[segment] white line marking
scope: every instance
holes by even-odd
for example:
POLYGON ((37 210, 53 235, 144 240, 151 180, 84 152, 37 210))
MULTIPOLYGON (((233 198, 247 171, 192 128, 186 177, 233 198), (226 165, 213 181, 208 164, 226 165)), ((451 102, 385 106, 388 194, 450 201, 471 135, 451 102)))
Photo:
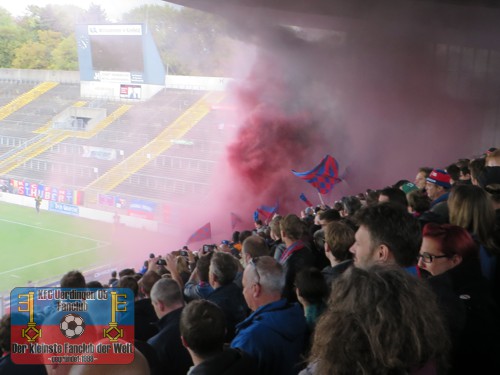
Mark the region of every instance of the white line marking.
POLYGON ((90 248, 79 251, 69 254, 64 255, 46 260, 42 261, 32 264, 21 267, 16 268, 8 271, 0 272, 0 275, 8 274, 8 273, 28 268, 42 264, 69 257, 75 255, 99 249, 105 246, 96 246, 91 248, 90 248))
POLYGON ((102 242, 102 241, 92 238, 78 235, 66 232, 59 231, 47 228, 40 227, 38 226, 14 221, 5 219, 0 219, 0 221, 6 222, 9 223, 16 224, 28 227, 34 228, 51 232, 65 235, 84 239, 89 240, 96 242, 102 242))

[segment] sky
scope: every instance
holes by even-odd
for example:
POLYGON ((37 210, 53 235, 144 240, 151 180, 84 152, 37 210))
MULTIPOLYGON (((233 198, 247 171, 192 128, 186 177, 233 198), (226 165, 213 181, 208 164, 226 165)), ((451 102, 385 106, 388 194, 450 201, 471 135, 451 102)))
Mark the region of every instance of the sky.
POLYGON ((121 14, 139 6, 148 4, 157 5, 167 4, 166 2, 159 0, 98 0, 100 1, 92 0, 35 0, 0 0, 0 6, 6 9, 15 16, 21 16, 25 14, 26 10, 29 5, 37 5, 41 7, 51 4, 54 5, 74 5, 87 10, 92 3, 100 5, 106 12, 106 13, 111 20, 115 20, 119 18, 121 14))

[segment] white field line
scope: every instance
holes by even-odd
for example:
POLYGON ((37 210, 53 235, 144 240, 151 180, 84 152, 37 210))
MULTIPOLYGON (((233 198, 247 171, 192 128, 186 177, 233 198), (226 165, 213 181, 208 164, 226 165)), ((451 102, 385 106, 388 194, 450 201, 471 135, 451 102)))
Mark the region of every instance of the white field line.
POLYGON ((21 225, 42 230, 73 237, 93 241, 99 245, 72 253, 42 261, 32 264, 17 268, 2 272, 0 272, 0 275, 11 273, 17 271, 53 261, 82 253, 87 252, 98 249, 110 244, 107 242, 98 240, 88 237, 77 235, 72 233, 64 232, 32 225, 11 220, 4 219, 0 219, 1 221, 13 224, 21 225))
POLYGON ((0 275, 2 275, 32 267, 47 263, 72 256, 83 253, 98 249, 107 246, 104 244, 100 244, 100 245, 82 250, 72 253, 53 258, 42 261, 13 269, 7 271, 1 272, 0 271, 0 275))
MULTIPOLYGON (((93 241, 99 243, 104 242, 93 238, 78 235, 71 233, 59 231, 28 224, 5 219, 0 219, 0 221, 24 226, 38 229, 55 233, 62 234, 69 236, 93 241)), ((105 240, 104 243, 106 243, 105 240)))

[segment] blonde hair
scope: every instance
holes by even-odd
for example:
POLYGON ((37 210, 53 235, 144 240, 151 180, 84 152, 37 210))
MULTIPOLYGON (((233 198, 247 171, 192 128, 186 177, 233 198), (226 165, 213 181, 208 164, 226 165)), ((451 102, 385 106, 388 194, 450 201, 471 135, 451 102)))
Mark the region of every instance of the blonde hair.
POLYGON ((491 249, 496 247, 493 236, 495 228, 495 211, 490 197, 484 189, 478 186, 472 185, 457 185, 452 190, 448 199, 450 224, 456 225, 466 229, 473 235, 475 235, 480 243, 491 249))

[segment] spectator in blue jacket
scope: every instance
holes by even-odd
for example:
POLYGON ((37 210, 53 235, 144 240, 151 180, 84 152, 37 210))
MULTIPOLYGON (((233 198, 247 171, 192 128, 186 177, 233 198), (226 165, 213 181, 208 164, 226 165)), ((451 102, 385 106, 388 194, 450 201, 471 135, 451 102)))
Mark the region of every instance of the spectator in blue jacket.
POLYGON ((245 269, 243 276, 243 294, 249 307, 253 312, 249 317, 236 326, 236 336, 231 344, 231 348, 238 348, 246 352, 256 360, 258 365, 258 373, 262 375, 290 375, 297 374, 299 370, 298 364, 301 360, 301 355, 305 348, 307 327, 303 311, 297 303, 290 304, 282 295, 285 282, 285 277, 282 266, 273 258, 269 256, 263 256, 252 259, 245 269))
POLYGON ((184 287, 184 297, 188 302, 192 300, 202 299, 206 299, 214 290, 209 282, 209 270, 211 258, 214 253, 210 252, 201 256, 196 264, 196 266, 191 275, 188 281, 184 287))

